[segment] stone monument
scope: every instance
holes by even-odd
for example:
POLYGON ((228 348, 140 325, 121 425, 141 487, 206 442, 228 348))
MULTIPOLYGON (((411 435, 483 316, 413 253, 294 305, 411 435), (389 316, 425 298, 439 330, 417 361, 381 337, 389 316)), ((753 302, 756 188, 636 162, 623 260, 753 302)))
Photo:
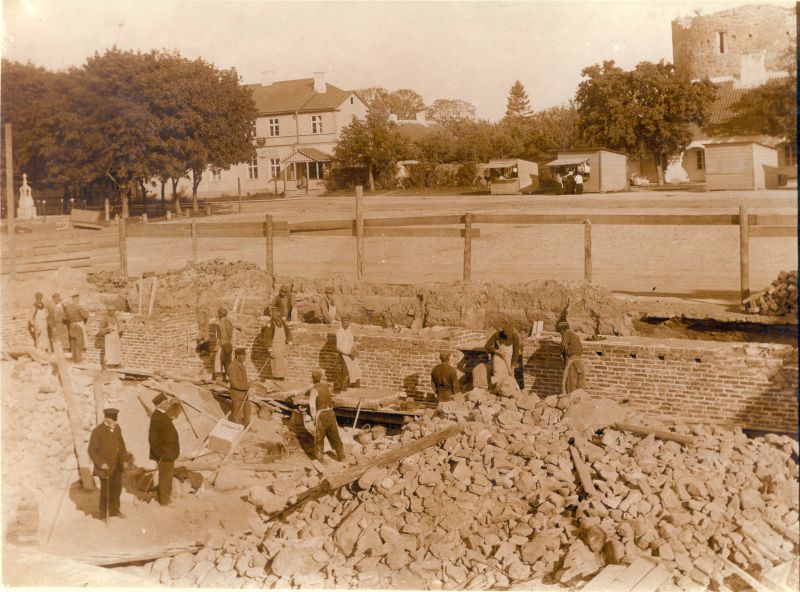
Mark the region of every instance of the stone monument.
POLYGON ((17 211, 17 219, 31 221, 36 220, 37 214, 30 187, 27 183, 27 175, 23 173, 23 182, 20 188, 20 194, 17 211))

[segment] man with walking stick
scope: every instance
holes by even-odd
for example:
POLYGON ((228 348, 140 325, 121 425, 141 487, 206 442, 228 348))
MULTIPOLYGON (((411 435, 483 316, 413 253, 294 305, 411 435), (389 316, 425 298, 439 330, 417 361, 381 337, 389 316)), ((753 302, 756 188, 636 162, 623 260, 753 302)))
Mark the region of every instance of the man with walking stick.
POLYGON ((108 522, 109 516, 126 517, 120 510, 120 500, 122 488, 122 472, 128 455, 119 425, 117 424, 118 410, 114 408, 105 408, 104 413, 105 418, 102 423, 95 427, 91 434, 88 449, 89 455, 94 465, 93 475, 98 476, 101 482, 99 507, 101 518, 108 522))

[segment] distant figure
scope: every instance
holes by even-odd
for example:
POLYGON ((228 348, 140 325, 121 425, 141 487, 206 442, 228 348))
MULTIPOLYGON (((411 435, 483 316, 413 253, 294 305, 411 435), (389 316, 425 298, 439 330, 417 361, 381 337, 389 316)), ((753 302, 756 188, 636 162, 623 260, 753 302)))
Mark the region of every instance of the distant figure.
POLYGON ((332 324, 336 319, 337 310, 334 298, 334 287, 326 287, 325 293, 320 302, 320 311, 323 322, 327 324, 332 324))
POLYGON ((178 416, 181 410, 180 401, 174 398, 169 398, 163 394, 159 394, 152 400, 156 407, 150 418, 148 441, 150 448, 149 458, 158 462, 158 498, 160 505, 165 506, 170 503, 174 470, 174 464, 180 455, 179 436, 173 422, 178 416))
POLYGON ((290 330, 279 308, 273 307, 270 311, 271 322, 265 327, 265 345, 268 351, 270 361, 271 373, 272 380, 284 380, 286 371, 286 346, 293 344, 290 330))
POLYGON ((124 465, 128 456, 124 440, 117 420, 119 411, 114 408, 105 408, 104 413, 105 418, 102 423, 95 427, 91 434, 88 448, 89 456, 94 466, 93 475, 98 476, 101 481, 99 507, 101 519, 106 519, 110 516, 125 517, 120 510, 120 500, 122 488, 122 476, 124 465))
POLYGON ((313 386, 309 393, 309 413, 314 422, 315 456, 318 461, 324 461, 324 441, 326 437, 336 453, 337 460, 341 462, 345 460, 345 454, 343 444, 339 434, 336 416, 333 410, 332 397, 330 389, 326 383, 321 382, 323 371, 315 368, 312 372, 313 386))
POLYGON ((457 374, 454 368, 449 364, 450 356, 450 351, 442 350, 439 355, 440 363, 433 368, 431 374, 431 383, 438 402, 441 403, 453 400, 455 393, 460 391, 460 387, 457 374))
POLYGON ((576 333, 571 330, 567 321, 561 321, 557 323, 556 330, 561 333, 561 343, 562 357, 566 363, 564 371, 562 384, 564 385, 564 391, 568 394, 578 389, 585 389, 585 374, 583 362, 581 358, 582 352, 582 346, 580 338, 576 333))
POLYGON ((224 306, 218 309, 217 340, 217 349, 212 380, 216 379, 219 374, 225 381, 227 378, 228 366, 232 360, 233 350, 232 338, 233 340, 234 327, 232 321, 227 317, 228 311, 224 306))
POLYGON ((124 330, 117 314, 116 305, 110 304, 107 308, 107 313, 99 328, 98 335, 104 337, 104 366, 118 366, 122 363, 121 356, 121 351, 120 338, 124 330))
POLYGON ((65 320, 69 328, 69 332, 70 348, 72 352, 72 362, 81 364, 85 347, 85 324, 88 319, 88 315, 84 308, 79 304, 80 295, 76 293, 72 295, 71 302, 64 305, 65 320))
POLYGON ((579 195, 583 194, 583 177, 580 173, 576 173, 574 177, 575 186, 576 192, 579 195))
POLYGON ((65 317, 64 306, 61 300, 59 293, 54 293, 51 298, 52 300, 48 308, 48 326, 51 343, 54 352, 56 349, 56 343, 60 341, 63 352, 69 350, 69 339, 68 328, 65 322, 65 317))
POLYGON ((358 358, 358 352, 355 346, 354 336, 350 324, 351 319, 350 315, 343 315, 341 319, 341 326, 338 330, 336 336, 336 346, 341 358, 339 381, 339 386, 340 392, 346 391, 351 385, 357 388, 360 387, 361 370, 358 358))
POLYGON ((514 368, 516 367, 521 351, 521 343, 519 337, 510 325, 507 325, 490 337, 485 346, 486 351, 492 354, 492 364, 493 368, 492 381, 493 384, 501 383, 507 376, 514 377, 514 368))
POLYGON ((564 190, 564 194, 574 194, 575 190, 575 184, 573 174, 571 170, 565 176, 563 180, 564 190))
POLYGON ((229 366, 230 394, 232 406, 231 421, 247 427, 250 422, 250 406, 247 399, 247 396, 250 385, 244 364, 246 359, 246 348, 236 348, 234 359, 229 366))
POLYGON ((284 320, 289 321, 290 322, 293 308, 293 299, 289 285, 285 284, 281 286, 279 294, 276 298, 273 306, 278 308, 284 320))
POLYGON ((35 292, 35 299, 28 317, 28 330, 33 338, 35 347, 40 350, 46 352, 50 351, 50 343, 48 335, 49 317, 48 311, 43 300, 43 294, 40 292, 35 292))
POLYGON ((564 189, 563 179, 559 172, 555 172, 554 180, 556 187, 556 195, 560 195, 563 193, 564 189))

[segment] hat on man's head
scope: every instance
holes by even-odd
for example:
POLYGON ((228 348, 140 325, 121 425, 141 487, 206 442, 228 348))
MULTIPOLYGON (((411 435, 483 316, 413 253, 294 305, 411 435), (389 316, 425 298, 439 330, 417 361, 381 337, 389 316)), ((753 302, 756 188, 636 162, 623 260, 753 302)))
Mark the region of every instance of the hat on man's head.
POLYGON ((218 310, 218 314, 221 315, 226 315, 228 311, 227 310, 225 307, 219 307, 218 310))
POLYGON ((449 361, 451 353, 449 350, 441 350, 439 353, 440 360, 444 362, 449 361))
POLYGON ((38 299, 42 299, 43 297, 43 293, 41 292, 36 292, 35 294, 35 298, 38 299))
POLYGON ((313 369, 311 374, 313 379, 317 380, 321 380, 323 375, 323 370, 320 368, 316 368, 314 369, 313 369))
POLYGON ((236 348, 234 352, 235 355, 244 354, 246 354, 246 348, 240 347, 241 348, 236 348))
POLYGON ((104 416, 109 419, 116 420, 118 416, 119 412, 119 410, 118 409, 109 407, 104 409, 104 416))
POLYGON ((280 292, 289 292, 290 290, 290 289, 289 285, 283 284, 285 285, 281 285, 280 290, 280 292))
POLYGON ((325 293, 328 294, 333 294, 334 292, 334 288, 332 287, 326 287, 325 289, 325 293))
POLYGON ((60 293, 56 292, 52 294, 52 298, 60 298, 60 293))
POLYGON ((167 399, 167 396, 163 393, 159 393, 152 399, 152 403, 156 406, 158 406, 162 403, 167 399))
POLYGON ((566 321, 559 321, 556 325, 556 330, 559 331, 566 329, 569 329, 570 327, 569 323, 566 321))

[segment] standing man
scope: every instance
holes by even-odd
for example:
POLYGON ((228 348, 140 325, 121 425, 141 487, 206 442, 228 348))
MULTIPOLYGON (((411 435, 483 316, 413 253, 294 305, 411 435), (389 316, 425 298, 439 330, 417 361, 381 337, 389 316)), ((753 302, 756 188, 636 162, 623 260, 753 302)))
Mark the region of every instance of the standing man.
POLYGON ((442 350, 439 355, 440 363, 434 367, 431 373, 431 381, 433 389, 439 403, 452 401, 455 393, 460 391, 460 387, 457 375, 455 369, 449 364, 450 356, 450 351, 442 350))
POLYGON ((557 170, 554 176, 554 180, 556 187, 555 187, 557 195, 561 195, 564 191, 563 180, 561 175, 557 170))
POLYGON ((334 287, 327 287, 320 303, 320 311, 324 323, 328 324, 332 324, 336 319, 337 310, 335 301, 333 296, 334 292, 334 287))
POLYGON ((270 312, 270 324, 265 327, 265 345, 267 349, 269 357, 271 370, 271 376, 273 380, 284 380, 286 371, 285 353, 287 344, 293 344, 290 330, 283 317, 281 311, 277 307, 273 307, 270 312))
POLYGON ((521 344, 520 339, 511 325, 505 325, 501 330, 492 335, 485 345, 486 351, 492 354, 492 382, 497 384, 503 381, 507 377, 514 378, 514 370, 521 354, 521 344))
POLYGON ((118 366, 122 363, 121 356, 121 352, 120 337, 123 332, 122 324, 117 314, 115 305, 109 304, 107 308, 107 314, 101 323, 98 333, 98 335, 104 337, 104 350, 103 363, 105 367, 114 366, 118 366))
POLYGON ((40 350, 46 352, 50 351, 50 344, 48 336, 49 320, 49 312, 45 306, 43 299, 43 294, 40 292, 35 292, 35 301, 29 314, 28 319, 28 330, 33 338, 35 347, 40 350))
POLYGON ((160 394, 154 398, 153 402, 157 405, 151 416, 149 431, 150 459, 157 461, 158 465, 158 498, 160 505, 165 506, 170 503, 174 467, 174 463, 180 455, 179 437, 173 422, 181 412, 181 405, 179 400, 160 394))
POLYGON ((358 352, 355 346, 354 336, 350 327, 351 316, 346 314, 341 317, 341 325, 336 334, 336 341, 337 349, 341 356, 339 384, 340 393, 346 391, 351 385, 357 388, 360 387, 361 370, 358 358, 358 352))
POLYGON ((244 364, 246 357, 246 348, 236 348, 234 360, 229 364, 230 394, 232 406, 231 417, 231 421, 247 427, 250 422, 250 405, 248 401, 247 396, 250 385, 244 364))
POLYGON ((55 350, 57 341, 61 343, 63 351, 69 350, 69 341, 68 328, 65 322, 65 317, 64 306, 61 300, 59 292, 52 295, 52 301, 49 306, 48 319, 48 325, 51 343, 54 352, 55 350))
POLYGON ((77 363, 82 362, 83 353, 85 348, 85 324, 88 319, 88 315, 85 309, 79 304, 80 295, 76 293, 72 295, 71 302, 64 306, 65 321, 68 326, 70 345, 72 353, 72 362, 77 363))
POLYGON ((568 394, 576 390, 585 388, 585 375, 583 362, 581 358, 582 352, 582 346, 580 338, 575 332, 571 330, 567 321, 561 321, 557 323, 556 329, 561 333, 561 343, 562 357, 566 363, 563 375, 562 384, 564 392, 568 394))
POLYGON ((577 172, 574 177, 575 186, 576 194, 580 195, 583 194, 583 177, 581 173, 577 172))
POLYGON ((98 476, 101 480, 99 509, 101 519, 106 519, 110 516, 126 517, 120 510, 120 500, 122 488, 122 476, 124 463, 127 459, 127 450, 117 420, 119 411, 114 408, 105 408, 104 413, 105 420, 93 429, 91 434, 88 449, 89 455, 94 465, 93 475, 98 476))
POLYGON ((223 380, 227 380, 228 367, 231 362, 233 354, 233 347, 232 343, 234 328, 232 321, 227 317, 228 311, 224 306, 218 309, 217 340, 217 352, 215 357, 214 370, 212 380, 216 379, 217 375, 222 375, 223 380))
POLYGON ((332 394, 327 384, 321 382, 323 371, 319 368, 312 371, 312 378, 313 386, 309 393, 309 413, 315 424, 315 456, 318 461, 322 462, 324 458, 324 442, 326 437, 336 453, 338 461, 343 462, 345 458, 344 448, 338 430, 335 414, 332 407, 332 394))
POLYGON ((284 321, 290 321, 293 308, 293 299, 289 285, 285 284, 281 286, 280 291, 275 300, 274 307, 278 308, 284 321))

